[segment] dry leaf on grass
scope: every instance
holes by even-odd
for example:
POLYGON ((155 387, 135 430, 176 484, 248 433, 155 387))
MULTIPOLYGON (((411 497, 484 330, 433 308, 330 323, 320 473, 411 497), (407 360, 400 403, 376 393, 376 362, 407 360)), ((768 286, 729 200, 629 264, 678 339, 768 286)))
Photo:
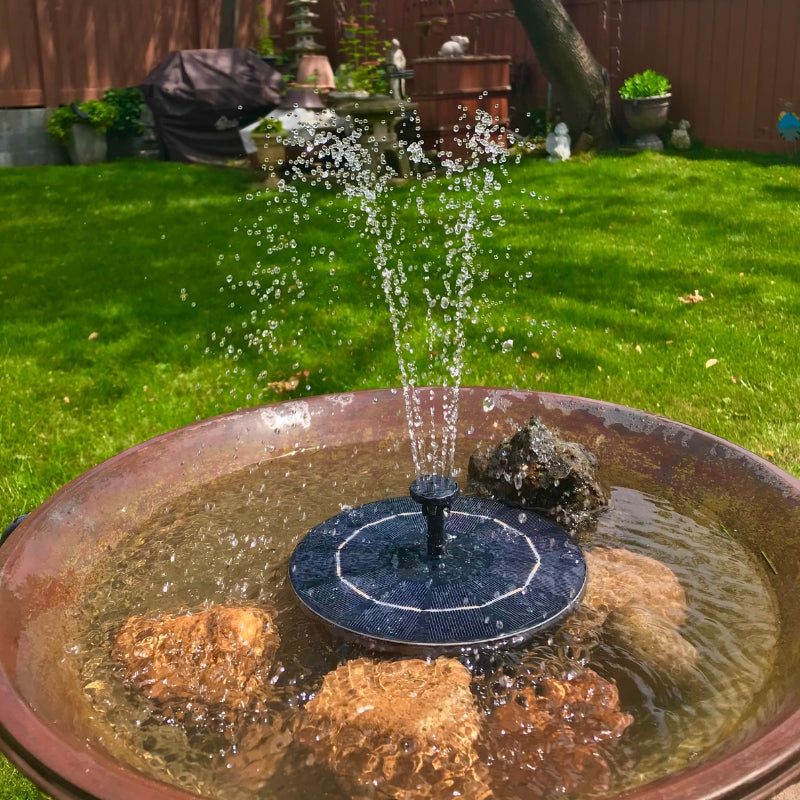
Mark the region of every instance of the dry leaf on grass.
POLYGON ((714 358, 709 358, 705 363, 705 367, 708 368, 713 366, 717 364, 718 360, 714 358))
POLYGON ((291 391, 299 387, 301 379, 308 377, 311 371, 307 369, 297 373, 287 380, 269 382, 266 384, 266 388, 277 393, 291 391))
POLYGON ((694 292, 695 293, 677 297, 679 301, 685 304, 694 304, 699 302, 703 302, 705 298, 702 296, 696 288, 694 292))

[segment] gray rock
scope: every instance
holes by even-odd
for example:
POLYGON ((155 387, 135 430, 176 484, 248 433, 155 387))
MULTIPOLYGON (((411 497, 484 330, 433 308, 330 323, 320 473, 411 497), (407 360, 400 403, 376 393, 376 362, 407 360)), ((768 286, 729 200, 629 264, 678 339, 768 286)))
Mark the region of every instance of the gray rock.
POLYGON ((607 494, 596 477, 597 459, 589 450, 579 443, 567 441, 546 426, 537 418, 531 418, 530 422, 511 437, 484 449, 478 448, 471 456, 468 473, 474 488, 491 495, 532 509, 549 516, 573 532, 586 527, 593 521, 595 513, 607 505, 607 494))

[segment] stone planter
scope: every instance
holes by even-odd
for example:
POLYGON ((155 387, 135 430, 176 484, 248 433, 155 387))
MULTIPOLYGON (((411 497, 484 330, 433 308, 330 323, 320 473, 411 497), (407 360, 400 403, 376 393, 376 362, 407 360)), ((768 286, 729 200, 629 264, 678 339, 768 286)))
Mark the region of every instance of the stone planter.
POLYGON ((85 165, 99 163, 105 161, 107 157, 107 142, 105 133, 100 133, 89 124, 77 123, 72 126, 70 141, 67 148, 72 163, 78 165, 85 165))
POLYGON ((262 168, 268 173, 275 173, 281 168, 286 159, 286 148, 282 141, 278 139, 274 136, 261 133, 252 133, 251 137, 257 149, 257 154, 258 160, 262 168))
POLYGON ((510 90, 510 56, 496 55, 476 55, 457 57, 437 57, 420 59, 414 62, 414 76, 412 98, 417 106, 424 147, 444 151, 463 152, 463 146, 457 141, 463 137, 464 123, 474 118, 478 111, 486 111, 500 126, 508 126, 508 97, 510 90), (461 132, 453 130, 458 125, 461 132))
POLYGON ((408 114, 413 114, 415 107, 413 103, 407 103, 386 95, 366 95, 359 93, 340 93, 334 100, 336 112, 347 120, 351 120, 358 130, 360 143, 371 153, 371 169, 375 174, 381 170, 387 156, 391 167, 396 170, 400 177, 409 177, 411 173, 411 166, 404 146, 401 145, 395 126, 408 114))
POLYGON ((627 124, 633 131, 637 133, 636 146, 640 149, 663 150, 663 144, 656 133, 667 123, 671 97, 671 93, 662 95, 642 98, 623 99, 623 110, 627 124))

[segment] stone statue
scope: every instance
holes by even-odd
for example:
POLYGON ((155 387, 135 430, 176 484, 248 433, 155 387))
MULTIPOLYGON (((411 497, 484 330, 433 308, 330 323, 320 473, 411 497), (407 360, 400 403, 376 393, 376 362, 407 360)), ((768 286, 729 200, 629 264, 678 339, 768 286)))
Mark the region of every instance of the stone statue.
POLYGON ((407 66, 407 60, 400 46, 399 40, 395 38, 391 40, 389 48, 387 52, 385 61, 392 95, 395 99, 400 100, 405 97, 405 74, 407 66))
POLYGON ((690 123, 686 120, 681 120, 671 134, 671 144, 677 149, 686 150, 691 147, 691 141, 689 133, 690 123))
POLYGON ((562 122, 556 125, 554 131, 547 135, 545 146, 550 161, 557 161, 568 160, 571 155, 571 141, 566 124, 562 122))

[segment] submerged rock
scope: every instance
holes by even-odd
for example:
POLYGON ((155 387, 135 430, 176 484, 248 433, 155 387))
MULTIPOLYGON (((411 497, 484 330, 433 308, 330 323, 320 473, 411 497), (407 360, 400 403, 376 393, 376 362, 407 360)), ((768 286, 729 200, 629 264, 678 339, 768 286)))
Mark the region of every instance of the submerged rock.
POLYGON ((207 722, 209 717, 215 715, 229 721, 262 705, 270 690, 269 671, 280 643, 280 638, 270 615, 261 608, 212 606, 204 609, 162 615, 156 618, 133 616, 124 622, 113 639, 112 654, 122 665, 122 677, 125 683, 163 708, 166 716, 185 724, 207 722))
POLYGON ((547 797, 575 793, 588 796, 605 793, 611 784, 611 771, 606 750, 633 723, 633 716, 621 710, 617 686, 589 668, 577 668, 557 676, 543 676, 532 684, 510 688, 505 703, 494 708, 486 719, 486 731, 481 741, 480 750, 489 767, 492 787, 503 798, 547 797))
POLYGON ((595 624, 603 626, 603 637, 622 649, 657 675, 663 683, 679 686, 692 684, 698 678, 696 649, 678 630, 687 618, 687 606, 685 593, 676 575, 665 565, 652 558, 621 548, 598 548, 584 552, 587 566, 587 587, 582 603, 594 613, 591 618, 595 624))
POLYGON ((511 437, 484 449, 478 448, 470 458, 468 475, 476 487, 496 497, 531 508, 552 518, 573 532, 588 526, 592 521, 596 512, 607 504, 607 494, 596 477, 597 461, 594 455, 580 443, 566 441, 536 418, 531 418, 530 422, 511 437))
POLYGON ((240 732, 236 746, 226 758, 224 768, 230 771, 230 782, 250 794, 261 790, 278 773, 288 781, 294 778, 293 770, 284 758, 292 743, 292 734, 285 720, 274 719, 270 722, 252 725, 245 725, 240 732))
POLYGON ((347 794, 352 797, 377 796, 408 800, 462 796, 480 800, 490 796, 484 768, 475 749, 480 730, 481 716, 470 688, 471 672, 455 659, 379 661, 360 657, 343 665, 325 676, 319 692, 305 707, 305 714, 296 731, 296 740, 308 746, 317 758, 335 773, 347 794))
POLYGON ((622 548, 597 548, 583 551, 587 567, 587 585, 582 603, 597 612, 601 617, 601 623, 611 613, 619 610, 632 602, 649 609, 675 626, 684 624, 687 614, 687 604, 684 590, 675 574, 669 567, 650 557, 622 548))
POLYGON ((626 651, 636 660, 647 666, 666 685, 689 686, 701 680, 696 667, 698 657, 697 650, 681 634, 678 628, 652 609, 631 603, 611 613, 605 623, 604 630, 609 640, 626 651))

